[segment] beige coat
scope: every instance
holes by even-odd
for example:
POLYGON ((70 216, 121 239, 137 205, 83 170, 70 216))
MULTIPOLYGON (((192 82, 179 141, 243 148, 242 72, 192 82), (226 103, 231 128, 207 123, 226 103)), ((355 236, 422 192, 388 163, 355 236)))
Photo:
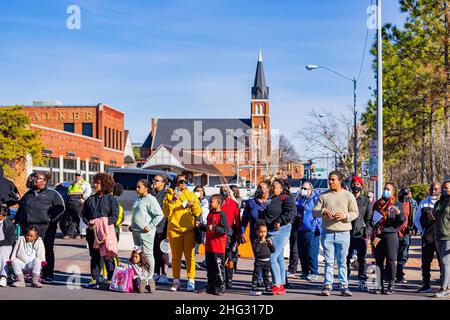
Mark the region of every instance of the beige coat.
MULTIPOLYGON (((26 244, 26 240, 24 236, 20 236, 14 247, 11 257, 11 261, 12 260, 16 258, 20 260, 25 262, 27 259, 26 250, 25 248, 26 244)), ((43 241, 41 237, 39 237, 34 244, 34 248, 36 249, 36 256, 41 262, 45 262, 45 249, 43 241)))

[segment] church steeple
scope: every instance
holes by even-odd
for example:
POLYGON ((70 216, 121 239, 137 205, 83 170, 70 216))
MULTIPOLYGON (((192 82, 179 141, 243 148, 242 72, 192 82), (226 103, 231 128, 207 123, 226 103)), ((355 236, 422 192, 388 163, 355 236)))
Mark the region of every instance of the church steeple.
POLYGON ((259 50, 258 59, 256 73, 255 78, 254 85, 252 88, 252 99, 256 99, 260 100, 261 99, 268 100, 269 98, 269 89, 266 84, 264 71, 262 61, 262 53, 261 46, 259 50))

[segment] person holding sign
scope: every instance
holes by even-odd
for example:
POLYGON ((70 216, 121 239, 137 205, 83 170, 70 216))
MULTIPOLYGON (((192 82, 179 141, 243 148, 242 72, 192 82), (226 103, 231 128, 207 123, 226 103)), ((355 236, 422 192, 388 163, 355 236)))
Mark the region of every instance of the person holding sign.
POLYGON ((393 183, 389 182, 385 184, 384 190, 380 199, 376 201, 373 207, 374 214, 372 220, 373 229, 372 238, 372 245, 378 271, 377 276, 377 288, 375 291, 376 294, 386 294, 390 295, 394 293, 394 282, 396 274, 396 263, 399 244, 398 231, 405 221, 404 209, 402 205, 396 198, 396 191, 393 183), (388 283, 387 289, 384 288, 383 279, 383 275, 386 275, 386 280, 388 283), (386 259, 386 265, 383 263, 386 259))

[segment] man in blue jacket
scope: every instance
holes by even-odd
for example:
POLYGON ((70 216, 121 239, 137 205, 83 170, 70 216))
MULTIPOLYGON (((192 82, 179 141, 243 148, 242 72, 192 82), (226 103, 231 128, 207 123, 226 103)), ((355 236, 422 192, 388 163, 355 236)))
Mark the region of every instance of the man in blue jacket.
POLYGON ((314 191, 312 184, 309 182, 304 182, 300 190, 299 197, 297 200, 297 213, 299 220, 299 224, 297 240, 298 250, 302 272, 300 278, 304 280, 313 281, 318 281, 318 258, 320 246, 320 240, 322 219, 313 217, 313 209, 317 202, 318 198, 317 194, 314 191))

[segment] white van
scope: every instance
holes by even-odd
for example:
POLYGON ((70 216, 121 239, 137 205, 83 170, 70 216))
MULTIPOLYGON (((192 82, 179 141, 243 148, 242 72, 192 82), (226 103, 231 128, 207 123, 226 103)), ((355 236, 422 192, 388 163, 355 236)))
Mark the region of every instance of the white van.
POLYGON ((175 178, 178 175, 172 172, 156 170, 132 168, 111 168, 107 171, 113 178, 116 183, 120 183, 124 189, 123 194, 119 197, 117 197, 118 202, 121 204, 124 210, 124 221, 122 225, 122 230, 119 245, 119 250, 131 250, 133 247, 133 243, 131 234, 128 230, 128 228, 131 224, 131 210, 133 205, 137 198, 136 187, 137 182, 141 179, 145 179, 152 183, 153 178, 157 175, 166 176, 168 179, 168 187, 175 178))

